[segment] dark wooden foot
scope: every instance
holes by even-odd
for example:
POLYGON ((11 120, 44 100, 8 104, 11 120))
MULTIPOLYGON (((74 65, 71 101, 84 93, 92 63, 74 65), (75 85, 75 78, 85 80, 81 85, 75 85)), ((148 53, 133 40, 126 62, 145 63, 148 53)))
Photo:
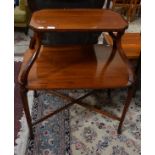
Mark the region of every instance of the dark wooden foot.
POLYGON ((29 129, 30 134, 30 138, 32 138, 33 140, 34 137, 32 124, 30 112, 28 103, 27 94, 27 89, 22 86, 20 86, 20 93, 22 101, 25 114, 29 129))
POLYGON ((128 88, 128 93, 126 101, 124 107, 121 117, 121 118, 118 128, 117 133, 120 134, 121 134, 121 131, 124 120, 127 112, 132 99, 134 93, 134 89, 135 88, 132 87, 128 88))
POLYGON ((37 98, 38 96, 38 94, 36 90, 34 90, 34 98, 37 98))
POLYGON ((33 132, 31 133, 30 131, 30 139, 33 140, 34 140, 34 133, 33 132))

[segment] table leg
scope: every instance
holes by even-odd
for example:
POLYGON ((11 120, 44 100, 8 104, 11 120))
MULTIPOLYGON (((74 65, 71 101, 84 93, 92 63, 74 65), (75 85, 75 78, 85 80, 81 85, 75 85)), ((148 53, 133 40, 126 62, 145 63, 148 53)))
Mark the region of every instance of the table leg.
POLYGON ((38 46, 36 50, 33 54, 31 58, 29 60, 22 72, 21 75, 21 79, 20 80, 23 86, 25 86, 27 83, 27 79, 29 72, 37 57, 40 51, 41 45, 40 35, 38 34, 36 38, 37 46, 38 46))
POLYGON ((22 101, 25 114, 29 129, 30 133, 30 138, 33 139, 34 137, 32 123, 32 121, 29 108, 27 96, 27 92, 28 90, 22 86, 20 86, 20 93, 22 101))
POLYGON ((112 33, 114 32, 109 32, 109 34, 112 38, 113 42, 113 45, 111 53, 109 56, 109 59, 108 57, 107 61, 104 66, 102 70, 102 73, 104 73, 104 72, 112 61, 115 56, 117 50, 116 41, 116 36, 112 33))
POLYGON ((135 82, 133 67, 132 66, 125 54, 122 48, 121 44, 121 40, 124 33, 125 32, 118 32, 116 42, 117 47, 117 51, 118 51, 122 59, 126 65, 128 69, 129 74, 129 78, 128 85, 132 85, 129 88, 127 97, 124 107, 121 117, 120 123, 118 129, 118 134, 122 133, 121 132, 122 125, 124 121, 126 113, 131 102, 131 100, 133 96, 134 92, 133 85, 135 82))
POLYGON ((122 32, 118 32, 116 37, 116 41, 117 51, 118 51, 120 56, 126 65, 129 73, 129 76, 128 85, 134 82, 135 78, 133 67, 132 65, 125 54, 124 50, 122 49, 121 40, 124 33, 124 31, 122 32))
POLYGON ((36 42, 37 40, 37 44, 38 46, 36 50, 33 54, 31 58, 29 60, 22 72, 21 74, 20 81, 20 92, 21 96, 24 109, 24 110, 26 117, 30 133, 30 137, 33 138, 34 136, 33 134, 32 121, 29 108, 28 103, 27 95, 28 89, 26 89, 27 81, 29 72, 37 57, 40 51, 41 46, 40 35, 37 35, 36 42))
POLYGON ((134 87, 132 86, 128 88, 128 92, 127 99, 126 99, 123 111, 121 115, 121 119, 118 127, 117 133, 120 134, 121 134, 121 131, 124 120, 129 107, 133 96, 134 94, 134 87))

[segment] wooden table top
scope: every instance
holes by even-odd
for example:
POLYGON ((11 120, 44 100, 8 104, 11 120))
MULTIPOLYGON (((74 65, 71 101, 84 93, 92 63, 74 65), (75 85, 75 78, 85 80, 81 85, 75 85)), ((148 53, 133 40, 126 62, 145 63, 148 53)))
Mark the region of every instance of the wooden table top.
POLYGON ((112 31, 121 31, 127 28, 128 26, 128 22, 124 19, 123 19, 121 15, 111 10, 101 9, 48 9, 44 10, 36 11, 32 16, 29 26, 36 31, 78 31, 107 31, 105 32, 112 31))

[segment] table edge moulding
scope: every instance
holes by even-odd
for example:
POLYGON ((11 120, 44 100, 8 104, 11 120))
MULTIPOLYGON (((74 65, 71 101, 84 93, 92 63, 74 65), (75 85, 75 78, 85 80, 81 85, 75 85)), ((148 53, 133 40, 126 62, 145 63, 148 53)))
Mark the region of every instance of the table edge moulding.
POLYGON ((111 10, 105 9, 45 9, 47 10, 42 10, 34 12, 30 22, 30 27, 36 31, 44 31, 42 32, 49 31, 97 31, 101 30, 104 31, 121 31, 127 28, 128 27, 128 23, 125 19, 121 17, 121 15, 111 10))

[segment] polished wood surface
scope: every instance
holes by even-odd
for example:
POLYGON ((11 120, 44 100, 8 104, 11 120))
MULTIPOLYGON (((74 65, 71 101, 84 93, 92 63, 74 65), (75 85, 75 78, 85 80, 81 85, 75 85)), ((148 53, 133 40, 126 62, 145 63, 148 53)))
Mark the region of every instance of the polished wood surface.
POLYGON ((122 18, 119 14, 111 10, 99 9, 46 9, 48 10, 43 10, 37 11, 33 14, 30 23, 30 27, 36 31, 63 31, 100 31, 98 30, 107 31, 120 31, 125 29, 129 26, 128 25, 127 21, 122 18))
MULTIPOLYGON (((140 33, 125 33, 122 38, 122 47, 124 51, 124 52, 129 59, 135 59, 139 58, 140 53, 141 49, 141 40, 140 33)), ((112 38, 111 38, 109 34, 105 33, 104 32, 104 37, 107 43, 112 46, 113 44, 112 38)))
MULTIPOLYGON (((27 96, 28 90, 39 90, 68 88, 66 89, 91 88, 95 89, 104 88, 109 88, 107 89, 124 87, 131 88, 134 83, 134 75, 132 66, 125 55, 121 45, 121 39, 128 24, 119 14, 110 10, 94 9, 53 9, 49 10, 43 10, 35 12, 32 16, 30 26, 35 32, 34 38, 31 39, 30 48, 26 51, 19 75, 18 80, 20 84, 22 101, 25 106, 24 110, 30 131, 31 139, 33 136, 33 126, 55 114, 67 108, 77 102, 81 105, 80 98, 83 98, 87 96, 83 96, 78 99, 71 99, 71 102, 67 105, 34 122, 32 122, 28 105, 27 96), (84 32, 95 31, 101 31, 101 30, 109 33, 113 41, 113 46, 93 45, 65 45, 45 46, 41 45, 41 37, 44 32, 57 31, 71 32, 74 31, 84 32)), ((118 133, 121 133, 121 128, 132 97, 132 92, 129 91, 121 118, 116 117, 103 112, 99 113, 105 114, 120 121, 118 133)), ((90 109, 88 105, 83 106, 90 109)), ((99 112, 98 108, 95 112, 99 112)))
MULTIPOLYGON (((129 84, 129 74, 126 66, 117 52, 116 55, 110 64, 106 67, 105 67, 109 57, 111 53, 111 47, 105 47, 101 45, 89 46, 81 46, 73 45, 71 46, 66 46, 44 47, 42 45, 40 53, 38 57, 30 70, 28 78, 26 87, 29 89, 38 89, 71 88, 110 88, 126 86, 129 84)), ((34 51, 32 50, 27 50, 24 57, 24 60, 19 77, 19 82, 21 82, 21 76, 23 68, 26 66, 27 62, 32 55, 34 51)))

